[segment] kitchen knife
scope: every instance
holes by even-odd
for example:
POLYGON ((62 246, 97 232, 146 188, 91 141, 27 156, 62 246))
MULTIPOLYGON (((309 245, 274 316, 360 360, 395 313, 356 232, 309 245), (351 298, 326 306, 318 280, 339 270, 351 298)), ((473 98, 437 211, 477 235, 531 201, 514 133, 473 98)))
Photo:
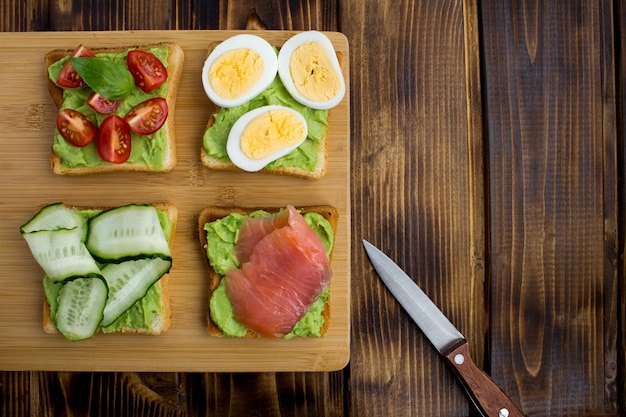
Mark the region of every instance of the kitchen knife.
POLYGON ((470 356, 468 342, 464 337, 430 299, 398 265, 380 250, 364 239, 363 244, 370 260, 380 277, 395 297, 418 325, 426 336, 456 373, 473 402, 482 415, 488 417, 511 417, 524 416, 514 403, 495 383, 492 379, 475 364, 470 356))

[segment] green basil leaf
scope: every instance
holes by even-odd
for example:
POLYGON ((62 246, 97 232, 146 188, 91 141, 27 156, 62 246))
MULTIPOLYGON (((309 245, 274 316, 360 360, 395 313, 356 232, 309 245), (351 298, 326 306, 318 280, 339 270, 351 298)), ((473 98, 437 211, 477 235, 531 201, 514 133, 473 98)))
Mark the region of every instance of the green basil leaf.
POLYGON ((89 87, 105 98, 111 100, 123 100, 130 94, 135 84, 132 75, 125 66, 116 63, 106 59, 94 57, 77 57, 71 59, 71 64, 76 72, 77 72, 89 87))

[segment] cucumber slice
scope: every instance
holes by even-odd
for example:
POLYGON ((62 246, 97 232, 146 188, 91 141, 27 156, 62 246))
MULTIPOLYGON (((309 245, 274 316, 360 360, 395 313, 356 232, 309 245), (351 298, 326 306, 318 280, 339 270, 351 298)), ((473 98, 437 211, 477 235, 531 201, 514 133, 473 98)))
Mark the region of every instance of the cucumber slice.
POLYGON ((65 336, 68 340, 75 341, 86 339, 94 335, 99 327, 103 315, 103 311, 106 303, 108 292, 107 285, 103 279, 95 278, 78 278, 64 284, 59 293, 58 304, 55 319, 55 323, 57 330, 65 336))
POLYGON ((109 293, 107 302, 104 311, 101 326, 106 327, 116 320, 139 300, 144 297, 151 286, 155 283, 166 273, 171 269, 171 261, 160 258, 146 258, 148 259, 132 260, 117 264, 109 264, 102 268, 102 272, 109 288, 109 293))
POLYGON ((35 259, 52 281, 58 282, 77 277, 102 277, 100 270, 81 239, 83 233, 81 229, 77 227, 72 229, 62 229, 51 231, 45 230, 28 233, 23 235, 35 259))
POLYGON ((154 206, 142 205, 128 205, 105 211, 93 218, 89 223, 86 245, 93 256, 102 263, 114 262, 118 263, 128 260, 159 257, 167 260, 171 260, 169 245, 159 221, 157 211, 154 206))
POLYGON ((87 233, 87 220, 76 211, 66 206, 62 203, 54 203, 44 207, 38 212, 26 223, 19 228, 22 234, 45 230, 52 231, 62 229, 72 229, 78 227, 83 233, 81 239, 84 243, 87 233))

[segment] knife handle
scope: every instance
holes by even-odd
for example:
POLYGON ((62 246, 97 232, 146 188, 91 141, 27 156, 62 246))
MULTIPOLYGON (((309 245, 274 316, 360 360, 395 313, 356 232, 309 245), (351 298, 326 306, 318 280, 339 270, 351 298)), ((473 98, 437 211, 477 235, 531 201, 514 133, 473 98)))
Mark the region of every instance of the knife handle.
POLYGON ((493 380, 473 362, 469 350, 468 344, 466 341, 449 353, 444 355, 449 364, 455 371, 461 380, 475 404, 486 417, 525 417, 515 404, 493 380))

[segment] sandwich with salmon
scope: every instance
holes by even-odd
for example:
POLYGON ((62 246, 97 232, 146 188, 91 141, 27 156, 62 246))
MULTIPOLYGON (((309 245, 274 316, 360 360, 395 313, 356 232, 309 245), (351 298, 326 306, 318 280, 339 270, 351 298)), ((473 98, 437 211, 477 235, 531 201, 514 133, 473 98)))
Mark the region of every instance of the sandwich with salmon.
POLYGON ((209 282, 208 333, 214 336, 252 338, 256 337, 289 339, 293 337, 323 337, 328 331, 331 322, 330 307, 330 281, 332 277, 331 260, 339 214, 333 206, 319 206, 272 208, 210 207, 202 210, 198 218, 199 237, 203 254, 207 261, 209 282))
POLYGON ((177 208, 170 203, 146 204, 133 204, 110 208, 79 207, 56 203, 43 206, 20 230, 35 260, 43 271, 43 330, 48 333, 60 333, 71 341, 85 340, 97 333, 113 333, 158 335, 167 331, 170 325, 170 306, 168 286, 169 274, 172 264, 172 249, 177 221, 177 208))
POLYGON ((55 174, 80 175, 129 171, 169 172, 176 166, 176 140, 174 126, 174 116, 177 92, 184 61, 184 52, 178 44, 170 42, 111 48, 90 48, 81 44, 73 50, 52 50, 45 55, 47 89, 59 110, 55 123, 51 156, 51 166, 55 174))

